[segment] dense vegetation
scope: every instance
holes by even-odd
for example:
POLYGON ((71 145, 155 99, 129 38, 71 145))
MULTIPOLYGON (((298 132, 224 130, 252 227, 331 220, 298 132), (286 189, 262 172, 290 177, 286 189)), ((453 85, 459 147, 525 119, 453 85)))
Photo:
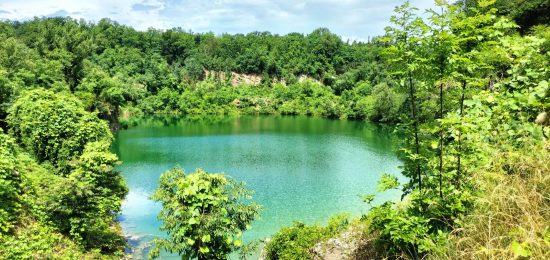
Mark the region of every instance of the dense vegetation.
POLYGON ((247 201, 251 199, 252 191, 246 189, 242 183, 226 177, 222 174, 207 173, 200 169, 193 173, 186 175, 182 169, 176 168, 161 175, 159 187, 152 196, 153 200, 162 202, 163 207, 158 218, 163 221, 162 230, 167 231, 170 237, 169 239, 155 239, 155 247, 150 253, 150 257, 157 257, 162 249, 172 253, 177 253, 186 259, 226 259, 228 254, 242 246, 242 232, 248 229, 251 223, 259 213, 261 207, 255 203, 247 201))
POLYGON ((321 28, 307 35, 294 33, 282 36, 256 32, 245 35, 227 35, 215 36, 211 33, 192 33, 177 29, 161 31, 151 29, 143 33, 106 19, 95 24, 64 18, 37 18, 26 22, 6 21, 1 23, 0 38, 2 47, 0 54, 1 95, 0 120, 4 119, 10 106, 24 90, 40 87, 57 92, 70 92, 81 100, 86 110, 95 111, 114 126, 119 116, 165 113, 188 114, 224 114, 245 113, 318 115, 339 118, 369 119, 386 122, 397 121, 397 113, 404 98, 386 81, 385 66, 379 55, 382 44, 375 39, 372 43, 346 43, 326 29, 321 28), (369 95, 375 92, 378 97, 369 95))
POLYGON ((274 235, 264 249, 264 257, 267 259, 305 259, 310 258, 310 249, 319 241, 330 238, 337 235, 346 229, 350 221, 349 216, 345 214, 333 216, 329 221, 326 227, 315 225, 306 225, 300 222, 295 222, 293 226, 282 228, 278 233, 274 235))
MULTIPOLYGON (((517 33, 518 26, 506 17, 498 16, 497 6, 507 5, 503 1, 494 6, 494 1, 480 1, 472 5, 448 5, 440 2, 441 11, 429 11, 426 20, 419 16, 417 10, 407 4, 397 7, 390 26, 381 40, 389 45, 381 52, 388 64, 388 74, 396 80, 398 93, 407 93, 406 108, 408 112, 401 117, 400 131, 405 137, 400 153, 404 164, 403 173, 411 182, 398 184, 395 177, 387 176, 381 180, 381 190, 402 188, 406 200, 399 202, 387 202, 375 207, 364 218, 369 230, 363 235, 372 241, 362 249, 371 252, 370 256, 395 258, 506 259, 529 257, 545 259, 550 256, 549 188, 550 184, 548 162, 550 158, 548 139, 549 129, 550 89, 548 84, 550 55, 548 47, 548 26, 533 27, 529 34, 523 36, 517 33)), ((298 236, 283 243, 295 243, 309 239, 298 236)), ((292 259, 292 257, 272 257, 268 254, 268 259, 292 259)), ((365 200, 370 203, 374 196, 366 195, 365 200)), ((510 13, 511 18, 517 18, 516 13, 510 13)), ((276 237, 286 233, 282 230, 276 237)))
POLYGON ((126 194, 127 190, 122 178, 112 167, 118 162, 116 155, 109 152, 112 136, 107 123, 97 117, 96 113, 85 111, 80 101, 72 96, 38 88, 24 93, 9 109, 7 121, 11 135, 1 134, 1 190, 0 221, 2 229, 0 236, 0 255, 9 259, 32 258, 54 258, 67 257, 71 258, 94 257, 101 254, 116 256, 120 255, 125 245, 115 222, 116 213, 120 211, 121 201, 126 194))
POLYGON ((382 121, 395 121, 404 97, 382 82, 383 73, 374 73, 381 65, 377 63, 378 44, 346 43, 326 29, 319 29, 307 35, 295 33, 283 36, 260 33, 215 36, 211 33, 198 34, 176 29, 164 31, 152 30, 141 32, 105 19, 96 24, 65 18, 36 18, 26 22, 0 21, 0 125, 2 129, 1 204, 0 216, 2 245, 0 255, 10 258, 49 258, 116 257, 120 255, 125 244, 115 220, 126 189, 121 177, 113 168, 119 161, 109 150, 112 136, 108 128, 117 129, 121 118, 160 113, 179 114, 304 114, 330 117, 369 118, 382 121), (243 82, 231 82, 230 73, 240 73, 243 82), (377 100, 370 93, 383 97, 377 100))
MULTIPOLYGON (((378 257, 489 258, 550 257, 550 235, 549 131, 550 117, 550 31, 547 1, 476 1, 464 0, 455 5, 441 3, 437 11, 428 11, 426 18, 407 4, 398 7, 384 36, 375 38, 369 43, 345 42, 323 27, 308 34, 275 35, 265 32, 236 35, 187 32, 179 28, 163 31, 152 29, 142 32, 106 19, 93 23, 65 18, 36 18, 26 22, 0 21, 0 246, 0 256, 8 258, 115 258, 121 255, 125 244, 115 220, 126 190, 123 180, 113 168, 119 161, 110 151, 111 130, 120 127, 119 120, 150 114, 270 114, 307 115, 396 123, 404 140, 399 154, 404 162, 403 174, 411 181, 401 185, 390 176, 383 177, 381 189, 401 188, 405 193, 402 203, 388 202, 373 208, 361 221, 366 226, 370 252, 378 257), (487 221, 495 224, 490 230, 486 226, 487 221)), ((294 256, 312 257, 308 248, 344 230, 342 222, 337 221, 327 227, 297 225, 281 230, 266 247, 267 259, 288 259, 294 256)), ((165 240, 159 247, 191 255, 195 252, 209 253, 212 247, 190 248, 165 240)), ((166 185, 194 185, 191 176, 175 170, 165 177, 166 185), (168 180, 171 174, 180 174, 181 180, 168 180)), ((247 217, 226 227, 228 234, 243 230, 257 208, 249 208, 247 217)), ((185 229, 183 238, 214 241, 201 230, 185 229)), ((163 216, 168 231, 178 232, 172 216, 166 212, 163 216)), ((225 254, 239 246, 225 241, 219 246, 225 254)), ((168 202, 172 195, 163 193, 161 188, 155 199, 168 202)), ((370 203, 373 197, 367 194, 364 199, 370 203)), ((213 190, 225 194, 225 187, 213 190)), ((215 241, 228 238, 220 235, 215 241)))

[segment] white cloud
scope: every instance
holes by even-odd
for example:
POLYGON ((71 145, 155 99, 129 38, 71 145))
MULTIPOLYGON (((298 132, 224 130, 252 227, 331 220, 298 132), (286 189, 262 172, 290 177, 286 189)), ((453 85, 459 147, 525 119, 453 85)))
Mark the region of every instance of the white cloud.
MULTIPOLYGON (((348 35, 342 39, 363 40, 371 36, 380 35, 387 24, 394 7, 404 2, 403 0, 307 0, 303 1, 281 0, 128 0, 98 0, 94 1, 62 0, 0 0, 0 18, 5 19, 20 20, 29 19, 35 16, 46 16, 59 15, 95 21, 107 17, 140 30, 144 30, 151 27, 162 29, 177 27, 198 32, 212 31, 219 34, 224 32, 235 33, 245 33, 253 31, 270 31, 274 33, 283 34, 294 32, 308 33, 319 27, 327 27, 339 35, 348 35)), ((433 7, 433 0, 412 0, 412 4, 422 9, 433 7)))

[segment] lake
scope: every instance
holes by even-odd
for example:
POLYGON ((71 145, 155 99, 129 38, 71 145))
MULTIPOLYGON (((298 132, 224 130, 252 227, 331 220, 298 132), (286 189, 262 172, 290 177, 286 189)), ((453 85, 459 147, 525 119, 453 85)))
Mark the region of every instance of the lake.
MULTIPOLYGON (((119 219, 124 233, 129 238, 137 259, 146 254, 144 247, 152 238, 164 235, 159 229, 161 224, 156 217, 160 209, 160 204, 152 202, 148 198, 157 186, 160 174, 178 165, 190 173, 199 167, 209 172, 222 172, 235 179, 246 182, 248 188, 255 191, 254 200, 263 206, 261 216, 244 235, 245 241, 268 237, 284 226, 290 225, 295 220, 310 224, 316 223, 323 224, 333 215, 340 212, 348 212, 355 216, 359 216, 370 208, 358 198, 360 194, 376 193, 377 182, 381 174, 388 173, 399 175, 401 164, 395 153, 397 139, 389 128, 362 122, 305 117, 263 116, 239 117, 167 118, 154 118, 139 120, 136 125, 117 133, 112 149, 124 163, 118 167, 128 184, 129 192, 124 202, 119 219)), ((399 198, 400 193, 396 191, 378 193, 375 203, 399 198)))

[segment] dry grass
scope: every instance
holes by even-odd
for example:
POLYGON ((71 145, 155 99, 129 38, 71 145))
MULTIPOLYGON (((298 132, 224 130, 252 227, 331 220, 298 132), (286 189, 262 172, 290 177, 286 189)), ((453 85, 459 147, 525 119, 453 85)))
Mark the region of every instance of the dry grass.
POLYGON ((435 258, 464 259, 550 259, 550 142, 526 148, 521 151, 508 151, 495 154, 493 164, 484 171, 479 172, 475 177, 484 193, 476 202, 476 207, 472 214, 465 218, 461 228, 453 231, 449 242, 450 248, 446 255, 431 256, 435 258))

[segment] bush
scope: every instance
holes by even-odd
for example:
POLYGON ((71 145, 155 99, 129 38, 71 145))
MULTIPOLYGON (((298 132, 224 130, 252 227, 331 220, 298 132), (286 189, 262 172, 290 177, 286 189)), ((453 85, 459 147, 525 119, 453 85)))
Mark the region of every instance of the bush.
POLYGON ((7 122, 16 140, 32 153, 41 162, 46 160, 59 168, 61 173, 66 174, 69 169, 69 162, 83 152, 85 145, 89 142, 105 140, 111 141, 112 135, 106 122, 101 120, 93 113, 87 112, 82 108, 82 104, 73 96, 69 94, 55 93, 51 91, 42 89, 36 89, 23 94, 10 109, 7 122))
POLYGON ((121 175, 112 169, 118 159, 114 154, 110 153, 108 143, 97 142, 88 144, 81 155, 75 162, 74 169, 65 177, 56 175, 46 171, 38 171, 33 173, 32 184, 35 188, 36 196, 31 202, 36 210, 35 214, 41 217, 44 222, 51 224, 62 233, 71 237, 78 243, 89 249, 97 248, 106 253, 115 252, 124 246, 125 242, 117 230, 112 228, 116 215, 120 210, 122 199, 127 194, 127 189, 121 175))
POLYGON ((157 217, 164 222, 160 230, 167 231, 169 238, 154 240, 155 246, 150 253, 150 257, 157 257, 161 249, 180 254, 184 258, 213 259, 226 259, 228 254, 242 246, 241 235, 259 213, 260 206, 250 201, 252 192, 244 187, 244 184, 227 178, 222 174, 209 174, 200 169, 186 176, 182 169, 176 168, 163 174, 160 179, 160 185, 152 196, 153 200, 161 202, 163 207, 157 217))
POLYGON ((328 225, 324 227, 317 225, 306 225, 300 222, 295 222, 292 226, 283 228, 277 232, 265 246, 263 256, 268 260, 289 259, 287 260, 302 259, 311 259, 310 249, 316 244, 338 234, 348 227, 349 221, 349 214, 339 214, 330 219, 328 225))
POLYGON ((373 208, 367 217, 370 221, 370 229, 378 232, 377 245, 381 247, 380 251, 392 258, 398 258, 402 256, 416 258, 421 258, 427 253, 436 249, 443 240, 443 233, 439 233, 433 234, 430 232, 429 219, 415 213, 414 210, 402 209, 393 207, 393 203, 387 202, 383 205, 373 208))

